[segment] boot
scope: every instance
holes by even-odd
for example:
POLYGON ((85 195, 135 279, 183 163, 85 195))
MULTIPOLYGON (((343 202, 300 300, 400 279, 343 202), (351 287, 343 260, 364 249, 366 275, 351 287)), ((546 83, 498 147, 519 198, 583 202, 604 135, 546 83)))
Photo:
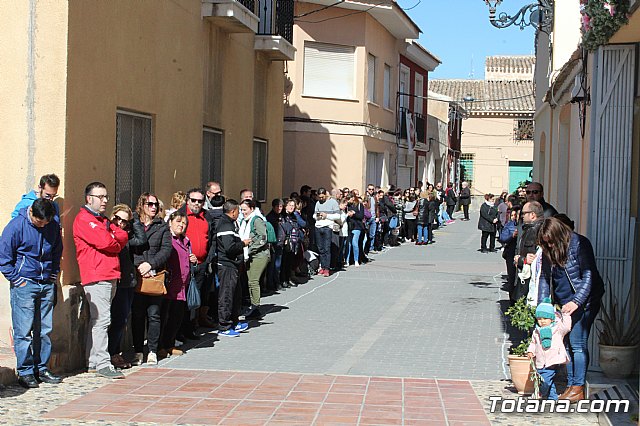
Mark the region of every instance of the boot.
POLYGON ((584 386, 572 386, 570 391, 566 396, 564 399, 568 400, 572 403, 585 399, 584 390, 584 386))
POLYGON ((563 393, 558 396, 558 399, 566 399, 569 394, 571 393, 571 388, 572 390, 573 386, 567 386, 563 393))
POLYGON ((207 328, 217 328, 217 324, 215 324, 209 319, 207 315, 209 308, 208 306, 201 306, 199 309, 198 320, 199 326, 207 328))

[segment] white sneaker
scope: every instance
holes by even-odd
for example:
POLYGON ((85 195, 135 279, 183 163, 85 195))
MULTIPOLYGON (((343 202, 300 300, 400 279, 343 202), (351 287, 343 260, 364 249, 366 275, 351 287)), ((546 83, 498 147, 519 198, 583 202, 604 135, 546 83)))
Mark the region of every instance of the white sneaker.
POLYGON ((149 352, 147 356, 147 359, 146 364, 152 365, 156 365, 157 363, 157 357, 156 353, 152 352, 149 352))
POLYGON ((359 267, 360 266, 359 262, 355 262, 354 265, 355 267, 359 267))
POLYGON ((135 353, 134 359, 133 360, 131 364, 133 365, 131 366, 138 366, 142 365, 143 361, 143 357, 144 357, 143 353, 135 353))

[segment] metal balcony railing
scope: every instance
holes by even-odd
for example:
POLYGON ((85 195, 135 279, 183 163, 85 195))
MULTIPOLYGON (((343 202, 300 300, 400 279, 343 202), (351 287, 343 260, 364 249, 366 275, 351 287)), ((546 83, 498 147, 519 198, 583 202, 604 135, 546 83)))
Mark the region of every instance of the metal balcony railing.
POLYGON ((277 35, 282 37, 290 43, 293 43, 294 0, 258 0, 258 16, 260 19, 258 31, 258 35, 277 35))
MULTIPOLYGON (((416 138, 417 142, 424 143, 426 142, 426 120, 423 114, 413 112, 414 123, 416 131, 416 138)), ((404 107, 400 107, 399 122, 399 135, 400 139, 407 139, 407 125, 406 121, 407 113, 408 109, 404 107)))
POLYGON ((256 4, 255 0, 237 0, 237 1, 250 11, 255 14, 256 12, 256 4))

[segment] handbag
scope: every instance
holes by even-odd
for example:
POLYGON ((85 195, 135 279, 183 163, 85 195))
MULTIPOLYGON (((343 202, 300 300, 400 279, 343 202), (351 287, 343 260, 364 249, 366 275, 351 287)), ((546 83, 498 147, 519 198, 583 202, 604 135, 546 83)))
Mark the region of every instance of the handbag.
POLYGON ((142 277, 138 272, 138 282, 135 291, 140 294, 152 296, 161 296, 167 293, 165 285, 165 281, 168 277, 168 274, 166 270, 158 271, 153 277, 142 277))
POLYGON ((195 267, 191 265, 190 270, 190 280, 186 296, 187 306, 189 310, 195 310, 201 306, 201 296, 197 284, 195 277, 195 267))

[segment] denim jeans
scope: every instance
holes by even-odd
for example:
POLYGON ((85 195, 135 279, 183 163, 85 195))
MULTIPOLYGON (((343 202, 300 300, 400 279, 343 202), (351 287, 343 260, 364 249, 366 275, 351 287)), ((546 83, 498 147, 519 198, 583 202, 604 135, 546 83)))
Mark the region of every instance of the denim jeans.
POLYGON ((375 241, 375 237, 377 229, 377 224, 375 220, 375 217, 373 217, 369 219, 367 223, 369 227, 368 237, 369 251, 373 250, 374 249, 375 241))
POLYGON ((429 237, 429 229, 428 225, 417 224, 417 242, 427 242, 429 237))
POLYGON ((283 251, 283 247, 275 245, 272 255, 272 261, 269 263, 268 268, 269 284, 272 289, 276 290, 282 281, 282 275, 281 271, 282 267, 283 251))
POLYGON ((330 269, 331 257, 331 248, 333 233, 331 228, 327 227, 315 228, 316 244, 318 248, 321 268, 328 270, 330 269))
POLYGON ((570 359, 567 365, 567 386, 584 386, 586 373, 589 361, 588 344, 588 338, 593 323, 600 309, 600 302, 592 301, 591 306, 586 311, 581 307, 576 310, 572 315, 572 328, 567 338, 565 338, 565 346, 570 359))
POLYGON ((11 283, 10 298, 14 344, 14 350, 16 358, 18 375, 22 376, 35 373, 39 371, 47 370, 47 366, 51 353, 51 341, 49 335, 52 329, 54 295, 56 288, 55 283, 45 283, 22 279, 16 284, 11 283))
POLYGON ((110 355, 120 354, 121 350, 121 342, 125 327, 130 313, 134 295, 134 287, 117 287, 116 292, 111 305, 111 323, 108 332, 108 340, 109 338, 108 350, 110 355))
POLYGON ((353 230, 351 234, 351 241, 346 243, 346 251, 345 264, 347 265, 349 264, 352 250, 353 250, 353 254, 354 262, 359 262, 359 243, 361 232, 361 230, 353 230))
POLYGON ((539 373, 543 380, 540 387, 540 391, 541 397, 546 399, 553 400, 558 400, 558 395, 556 391, 556 387, 553 380, 556 374, 556 366, 551 366, 546 368, 538 369, 538 373, 539 373))

